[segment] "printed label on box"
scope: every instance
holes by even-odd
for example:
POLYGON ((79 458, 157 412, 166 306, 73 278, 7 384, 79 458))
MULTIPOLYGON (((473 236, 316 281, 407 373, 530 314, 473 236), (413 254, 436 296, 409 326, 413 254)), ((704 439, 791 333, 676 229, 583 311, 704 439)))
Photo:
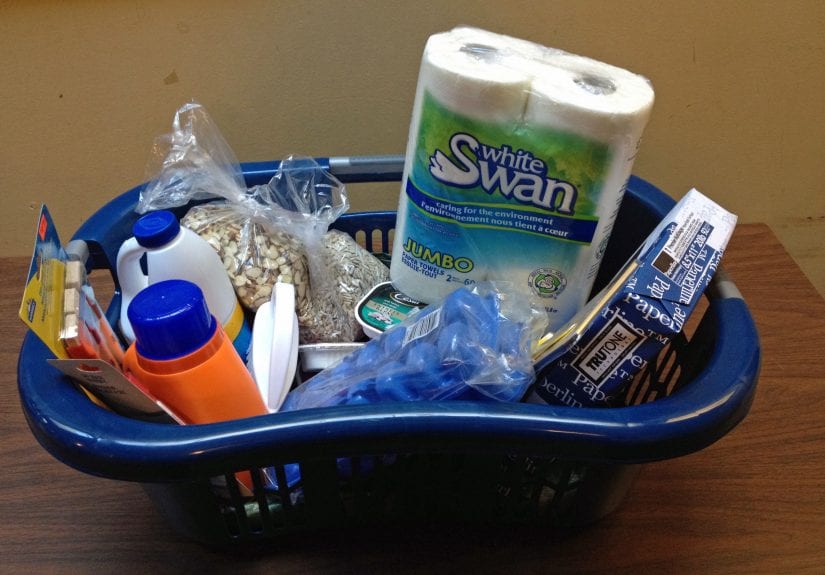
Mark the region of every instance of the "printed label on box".
POLYGON ((570 332, 576 334, 572 341, 567 341, 555 355, 549 354, 538 361, 536 383, 527 401, 574 406, 609 405, 648 361, 652 360, 673 337, 680 332, 701 295, 713 277, 736 222, 736 216, 726 211, 696 190, 691 190, 671 211, 646 240, 638 255, 594 301, 601 309, 590 308, 584 321, 579 315, 571 320, 570 332), (587 325, 574 325, 578 321, 587 325))

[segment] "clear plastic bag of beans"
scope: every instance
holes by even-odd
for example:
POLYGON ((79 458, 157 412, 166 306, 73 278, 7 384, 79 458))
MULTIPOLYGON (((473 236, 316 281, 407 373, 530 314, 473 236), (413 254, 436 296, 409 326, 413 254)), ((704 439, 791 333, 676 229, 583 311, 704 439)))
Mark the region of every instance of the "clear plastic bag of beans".
POLYGON ((299 322, 299 338, 302 343, 355 341, 363 335, 354 314, 355 305, 373 286, 388 280, 388 268, 346 234, 329 230, 329 226, 349 207, 345 186, 310 158, 290 157, 283 160, 269 184, 246 189, 239 163, 204 108, 196 103, 188 103, 176 112, 172 132, 157 139, 148 171, 151 175, 136 209, 140 212, 183 206, 194 200, 215 198, 223 201, 193 205, 180 222, 209 241, 221 258, 242 304, 253 313, 270 297, 275 283, 280 281, 294 284, 296 289, 296 311, 299 322))
POLYGON ((273 227, 262 220, 257 221, 235 205, 227 202, 217 202, 193 206, 181 220, 181 224, 195 232, 208 241, 220 256, 242 305, 253 312, 270 299, 273 287, 277 281, 294 284, 296 288, 296 307, 307 307, 310 297, 309 274, 307 259, 303 244, 295 236, 273 227))

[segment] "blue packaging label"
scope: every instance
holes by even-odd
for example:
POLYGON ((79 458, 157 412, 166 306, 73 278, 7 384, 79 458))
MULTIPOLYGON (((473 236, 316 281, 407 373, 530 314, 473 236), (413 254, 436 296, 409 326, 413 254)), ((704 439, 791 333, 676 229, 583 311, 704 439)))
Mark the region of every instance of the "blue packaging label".
POLYGON ((579 407, 610 404, 632 379, 675 335, 682 331, 699 298, 713 277, 735 224, 736 218, 693 189, 672 211, 651 235, 638 258, 629 264, 636 267, 622 285, 609 287, 606 292, 611 293, 578 338, 559 357, 547 362, 538 362, 536 383, 528 400, 579 407))

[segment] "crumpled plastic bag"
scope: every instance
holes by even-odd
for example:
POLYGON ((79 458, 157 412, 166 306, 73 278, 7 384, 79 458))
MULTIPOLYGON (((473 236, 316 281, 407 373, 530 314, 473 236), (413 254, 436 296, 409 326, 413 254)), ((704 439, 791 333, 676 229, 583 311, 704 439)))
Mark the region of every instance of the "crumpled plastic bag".
POLYGON ((269 299, 275 283, 280 281, 295 284, 300 343, 355 341, 363 334, 353 314, 356 304, 374 285, 388 280, 389 272, 384 265, 347 235, 336 231, 329 231, 329 226, 350 207, 344 185, 312 159, 291 156, 283 160, 269 184, 247 188, 240 165, 212 119, 201 105, 191 102, 181 107, 175 115, 171 132, 156 139, 147 169, 148 177, 136 210, 140 212, 184 206, 194 201, 219 198, 223 201, 197 205, 190 208, 181 223, 205 238, 220 255, 242 304, 252 312, 269 299))
POLYGON ((431 305, 390 329, 291 391, 280 411, 288 411, 310 408, 396 401, 483 400, 519 401, 533 381, 534 375, 531 351, 533 342, 547 329, 547 318, 542 308, 508 284, 485 282, 453 291, 438 304, 431 305))

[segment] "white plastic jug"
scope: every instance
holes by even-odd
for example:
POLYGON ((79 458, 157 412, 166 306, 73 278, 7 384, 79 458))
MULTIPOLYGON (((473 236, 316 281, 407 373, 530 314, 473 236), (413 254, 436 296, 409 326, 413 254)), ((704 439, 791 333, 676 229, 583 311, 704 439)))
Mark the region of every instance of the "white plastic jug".
POLYGON ((217 253, 208 242, 187 228, 181 227, 176 216, 169 211, 161 210, 143 215, 133 226, 133 236, 123 243, 118 253, 116 266, 122 297, 119 323, 120 331, 130 344, 136 338, 126 312, 133 297, 147 286, 169 279, 184 279, 196 284, 203 292, 209 309, 221 324, 242 358, 246 357, 251 339, 251 331, 227 273, 217 253), (146 256, 146 274, 141 267, 141 257, 146 256))

